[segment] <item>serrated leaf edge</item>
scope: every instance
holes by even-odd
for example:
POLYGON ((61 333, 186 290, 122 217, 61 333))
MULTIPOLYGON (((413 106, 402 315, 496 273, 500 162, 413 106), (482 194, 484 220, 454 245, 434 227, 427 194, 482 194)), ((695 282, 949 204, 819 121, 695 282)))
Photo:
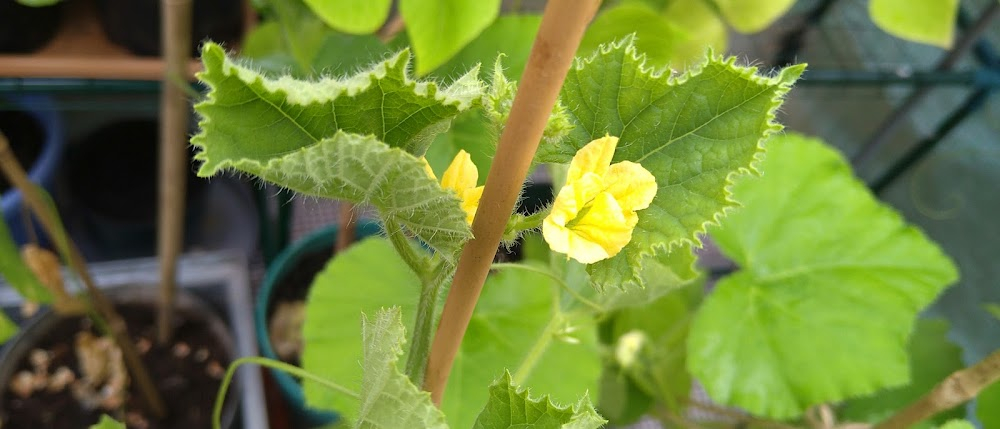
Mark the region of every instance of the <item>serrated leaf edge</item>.
MULTIPOLYGON (((724 188, 725 200, 733 205, 725 207, 711 218, 703 222, 691 237, 684 237, 668 243, 655 243, 648 249, 638 249, 638 261, 648 258, 654 259, 662 251, 664 256, 688 243, 695 247, 701 247, 702 242, 699 236, 707 234, 708 227, 720 224, 721 220, 731 211, 739 207, 740 203, 732 198, 733 194, 731 188, 736 178, 746 174, 760 175, 759 165, 766 155, 765 142, 774 134, 782 131, 785 127, 775 121, 776 114, 784 97, 804 71, 807 64, 800 64, 784 68, 773 76, 763 76, 757 73, 758 67, 736 65, 737 57, 716 55, 711 48, 706 49, 705 60, 689 68, 681 75, 674 75, 673 70, 668 67, 646 67, 646 54, 639 52, 635 45, 636 36, 634 33, 619 40, 602 44, 590 55, 584 58, 577 57, 571 67, 579 72, 601 55, 606 55, 622 48, 638 65, 638 72, 654 79, 659 79, 669 72, 666 83, 669 87, 680 85, 692 77, 699 75, 709 64, 719 64, 737 70, 740 76, 758 85, 769 86, 778 85, 774 95, 770 100, 771 106, 766 115, 767 128, 762 136, 758 139, 756 152, 749 167, 741 167, 727 174, 724 188)), ((631 286, 644 287, 640 265, 630 264, 634 276, 617 285, 623 290, 631 286)))

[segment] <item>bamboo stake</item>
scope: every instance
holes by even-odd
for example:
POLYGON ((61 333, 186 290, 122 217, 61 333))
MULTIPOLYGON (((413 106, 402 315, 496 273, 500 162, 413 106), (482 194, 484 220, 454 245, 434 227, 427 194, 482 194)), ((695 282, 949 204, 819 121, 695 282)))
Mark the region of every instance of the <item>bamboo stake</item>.
POLYGON ((911 427, 916 424, 941 412, 946 411, 964 403, 976 397, 981 390, 1000 380, 1000 351, 997 351, 970 367, 959 370, 948 376, 928 393, 907 407, 874 427, 874 429, 903 429, 911 427))
POLYGON ((59 227, 43 198, 38 193, 14 155, 4 134, 0 131, 0 169, 11 185, 20 191, 23 200, 39 221, 47 235, 58 241, 62 237, 66 237, 65 245, 69 266, 78 274, 86 289, 96 312, 107 322, 111 334, 115 342, 122 351, 124 360, 136 382, 143 398, 156 418, 163 418, 166 414, 166 407, 127 333, 125 322, 110 302, 96 286, 77 247, 59 227))
POLYGON ((474 238, 464 247, 433 343, 427 367, 424 389, 430 392, 434 403, 440 405, 452 366, 494 257, 507 221, 511 214, 542 136, 543 131, 585 30, 600 4, 600 0, 551 0, 546 6, 538 34, 535 41, 506 126, 501 135, 494 161, 488 175, 483 195, 472 228, 474 238))
POLYGON ((192 0, 161 0, 161 41, 165 66, 161 97, 159 193, 158 252, 160 263, 160 291, 157 322, 157 340, 162 345, 169 341, 173 332, 173 318, 176 290, 176 277, 177 261, 183 242, 187 157, 188 103, 182 85, 186 85, 185 70, 190 60, 192 0))

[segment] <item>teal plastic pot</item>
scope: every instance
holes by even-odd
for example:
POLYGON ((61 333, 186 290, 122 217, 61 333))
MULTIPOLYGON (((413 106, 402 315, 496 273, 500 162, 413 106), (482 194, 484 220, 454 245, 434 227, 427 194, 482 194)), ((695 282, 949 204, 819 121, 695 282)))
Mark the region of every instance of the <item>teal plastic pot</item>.
MULTIPOLYGON (((258 292, 254 311, 256 335, 261 355, 271 359, 278 359, 271 342, 268 330, 268 309, 277 286, 283 278, 291 272, 302 257, 308 254, 333 247, 337 236, 337 226, 333 225, 316 231, 293 244, 280 253, 268 269, 263 284, 258 292)), ((303 391, 299 382, 287 373, 271 369, 270 372, 289 406, 293 418, 301 425, 307 427, 317 427, 333 423, 340 417, 335 412, 307 407, 303 391)), ((356 237, 360 239, 381 233, 381 228, 377 223, 370 221, 362 221, 357 224, 356 237)))

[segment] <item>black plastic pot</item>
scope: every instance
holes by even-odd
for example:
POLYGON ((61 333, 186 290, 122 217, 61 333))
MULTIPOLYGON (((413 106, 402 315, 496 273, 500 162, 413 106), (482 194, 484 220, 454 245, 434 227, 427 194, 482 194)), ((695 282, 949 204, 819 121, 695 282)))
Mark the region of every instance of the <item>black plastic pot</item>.
MULTIPOLYGON (((135 119, 112 123, 99 129, 68 149, 63 188, 68 192, 65 219, 89 260, 111 260, 154 255, 155 251, 158 205, 158 162, 159 156, 158 123, 151 119, 135 119)), ((196 177, 193 164, 188 170, 185 207, 185 242, 192 243, 199 233, 200 217, 204 210, 205 180, 196 177)))
POLYGON ((61 20, 62 6, 61 2, 51 6, 41 7, 31 7, 22 5, 15 0, 0 0, 0 53, 27 53, 35 51, 44 46, 55 35, 59 28, 61 20))
MULTIPOLYGON (((136 55, 153 56, 160 56, 160 0, 97 0, 99 15, 105 31, 111 41, 124 47, 136 55)), ((198 56, 198 46, 207 39, 222 43, 231 44, 238 42, 242 36, 244 24, 243 0, 200 0, 192 2, 192 56, 198 56)))
MULTIPOLYGON (((28 321, 22 328, 18 335, 6 344, 0 357, 0 405, 8 403, 7 388, 14 374, 23 369, 21 365, 30 353, 44 342, 51 344, 53 340, 49 334, 54 330, 79 325, 79 317, 64 318, 47 309, 28 321)), ((178 324, 185 319, 197 320, 198 332, 213 338, 224 356, 218 356, 226 360, 220 364, 224 367, 237 356, 234 339, 223 321, 212 309, 187 291, 179 290, 176 302, 178 324)), ((155 315, 155 307, 158 294, 158 288, 145 286, 109 288, 106 293, 117 307, 147 308, 150 314, 155 315)), ((78 424, 81 428, 95 422, 101 413, 93 414, 94 422, 67 420, 66 416, 78 411, 59 411, 61 406, 77 406, 74 404, 53 404, 44 411, 53 420, 38 427, 47 427, 62 418, 64 424, 78 424)), ((239 386, 232 386, 223 408, 222 427, 230 427, 234 421, 239 403, 239 386)), ((193 384, 183 385, 154 378, 154 383, 175 390, 173 394, 196 394, 198 386, 193 384)), ((3 427, 7 427, 10 419, 17 410, 4 408, 0 410, 3 427)), ((216 391, 208 392, 197 392, 206 397, 206 404, 197 405, 211 407, 216 391)), ((188 418, 192 410, 173 410, 172 414, 188 418)), ((204 408, 198 419, 206 420, 211 418, 210 408, 204 408)), ((73 338, 66 338, 57 344, 73 344, 73 338)), ((49 418, 42 416, 30 416, 43 422, 49 418)), ((129 332, 134 337, 135 326, 129 326, 129 332)), ((193 355, 178 359, 195 359, 193 355)), ((177 427, 167 422, 166 427, 177 427)), ((171 399, 165 398, 169 404, 171 399)))

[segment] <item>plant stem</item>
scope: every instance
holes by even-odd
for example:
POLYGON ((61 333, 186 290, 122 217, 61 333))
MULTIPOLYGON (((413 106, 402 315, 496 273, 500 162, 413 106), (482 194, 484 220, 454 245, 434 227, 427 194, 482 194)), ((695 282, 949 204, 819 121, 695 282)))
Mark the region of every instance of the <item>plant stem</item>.
POLYGON ((977 363, 971 366, 952 373, 925 395, 904 409, 874 427, 874 429, 885 429, 908 428, 939 413, 951 409, 976 397, 981 390, 1000 380, 1000 351, 996 351, 977 363))
POLYGON ((513 383, 520 385, 525 381, 551 343, 554 336, 555 332, 563 322, 563 315, 558 309, 554 307, 552 317, 532 346, 513 375, 513 383))
POLYGON ((160 294, 158 302, 157 337, 159 344, 164 345, 170 340, 173 332, 173 317, 175 301, 177 259, 182 247, 184 226, 183 217, 185 201, 187 154, 188 103, 185 93, 187 67, 190 59, 192 0, 161 0, 162 19, 161 24, 161 38, 165 71, 162 81, 160 135, 158 254, 160 265, 160 294))
POLYGON ((361 398, 358 393, 340 385, 317 376, 302 369, 280 361, 262 357, 253 356, 240 358, 231 363, 227 371, 222 380, 213 409, 212 425, 214 429, 221 429, 221 415, 226 394, 237 369, 244 364, 254 364, 286 372, 303 379, 307 379, 313 381, 338 392, 356 399, 361 398))
POLYGON ((58 222, 50 211, 43 197, 38 193, 15 157, 4 134, 0 131, 0 169, 11 185, 20 191, 24 202, 33 212, 48 236, 53 237, 58 241, 61 248, 65 248, 69 266, 77 273, 87 290, 95 310, 107 322, 114 341, 122 351, 124 360, 139 388, 140 392, 154 417, 163 418, 166 414, 166 408, 163 401, 131 340, 128 335, 124 321, 110 302, 98 288, 90 275, 80 251, 59 226, 58 222), (64 241, 58 237, 65 237, 64 241))
POLYGON ((560 286, 564 290, 572 297, 581 303, 592 309, 597 314, 604 314, 607 310, 598 304, 584 297, 577 291, 572 288, 561 278, 551 271, 526 264, 510 263, 493 263, 490 269, 517 269, 534 272, 545 275, 555 280, 560 286))
POLYGON ((414 327, 410 337, 410 349, 405 368, 406 374, 415 385, 421 385, 424 381, 427 364, 431 349, 431 340, 433 335, 436 310, 441 291, 454 271, 454 266, 441 260, 432 271, 432 274, 421 279, 422 285, 414 327))
POLYGON ((424 386, 431 393, 433 401, 439 405, 453 364, 506 225, 510 217, 553 107, 586 27, 596 12, 601 0, 553 0, 547 3, 536 39, 533 46, 507 123, 500 137, 495 158, 488 175, 480 204, 472 228, 474 238, 464 247, 431 351, 424 386))
POLYGON ((356 237, 355 231, 356 227, 356 221, 354 218, 354 205, 347 200, 340 200, 338 210, 338 230, 334 249, 336 254, 343 251, 355 241, 356 237))
POLYGON ((390 217, 383 218, 385 228, 385 232, 397 253, 414 273, 421 279, 422 283, 427 283, 427 279, 428 267, 427 258, 422 257, 417 254, 400 224, 390 217))

